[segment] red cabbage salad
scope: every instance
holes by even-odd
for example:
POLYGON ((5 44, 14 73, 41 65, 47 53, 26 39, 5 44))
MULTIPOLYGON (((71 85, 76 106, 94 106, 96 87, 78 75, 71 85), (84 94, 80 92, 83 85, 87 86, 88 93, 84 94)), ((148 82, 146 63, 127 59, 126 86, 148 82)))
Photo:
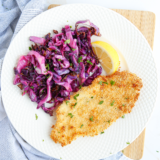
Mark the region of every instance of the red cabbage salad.
POLYGON ((20 57, 17 65, 14 69, 15 76, 13 84, 18 86, 22 91, 22 95, 28 94, 31 100, 32 101, 38 103, 37 109, 42 108, 44 111, 52 116, 54 108, 59 105, 65 100, 70 100, 70 92, 77 92, 82 86, 86 86, 90 85, 95 78, 102 73, 102 69, 100 65, 99 61, 97 57, 93 52, 91 42, 91 36, 93 35, 100 36, 99 28, 92 23, 88 20, 76 22, 75 26, 75 30, 72 30, 72 27, 68 25, 65 26, 59 34, 57 30, 53 30, 53 36, 49 33, 43 38, 31 36, 29 40, 35 43, 29 48, 30 52, 26 55, 20 57), (45 107, 45 103, 53 104, 51 108, 45 107))

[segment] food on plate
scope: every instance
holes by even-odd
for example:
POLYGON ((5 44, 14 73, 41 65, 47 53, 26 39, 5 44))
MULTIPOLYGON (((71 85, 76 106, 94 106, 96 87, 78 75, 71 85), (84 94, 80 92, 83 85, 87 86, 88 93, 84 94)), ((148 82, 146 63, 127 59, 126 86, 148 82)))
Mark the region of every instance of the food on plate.
POLYGON ((139 92, 143 85, 141 79, 134 74, 126 71, 118 72, 117 70, 113 75, 107 76, 98 76, 92 83, 92 84, 79 90, 78 92, 73 94, 69 100, 65 101, 60 105, 56 111, 57 120, 55 124, 51 133, 51 137, 55 143, 60 143, 63 147, 70 143, 74 140, 81 136, 94 136, 104 132, 110 125, 125 114, 130 113, 135 105, 135 103, 138 99, 140 92, 139 92))
POLYGON ((117 70, 119 66, 119 57, 116 50, 109 44, 105 42, 101 41, 94 41, 96 42, 92 42, 92 47, 94 52, 97 56, 99 59, 104 70, 106 71, 107 75, 111 75, 112 74, 116 71, 117 71, 117 70))
POLYGON ((140 93, 139 92, 142 87, 142 80, 134 74, 125 71, 121 72, 117 71, 119 66, 119 58, 117 52, 110 44, 101 41, 91 42, 91 36, 93 35, 100 36, 99 28, 88 20, 75 22, 75 30, 71 29, 73 26, 66 25, 59 34, 57 30, 53 30, 53 36, 49 33, 43 38, 31 36, 29 40, 35 43, 29 49, 29 54, 21 56, 16 67, 14 68, 15 76, 13 84, 18 86, 23 91, 22 95, 28 94, 31 100, 32 101, 37 103, 37 109, 42 108, 44 111, 52 116, 55 108, 59 106, 56 111, 57 121, 51 133, 51 137, 55 143, 59 142, 63 146, 69 144, 78 137, 83 136, 94 136, 104 132, 108 127, 120 117, 124 118, 124 114, 130 113, 135 104, 138 99, 140 93), (108 76, 101 76, 103 66, 108 76), (52 107, 46 107, 45 103, 52 104, 52 107), (73 95, 70 94, 74 91, 73 95))
POLYGON ((70 92, 77 92, 82 86, 86 86, 90 85, 95 78, 102 73, 102 69, 100 65, 99 61, 92 49, 91 40, 92 35, 100 36, 99 28, 92 23, 88 20, 76 22, 75 26, 75 30, 71 29, 73 26, 66 25, 59 34, 57 30, 53 30, 54 33, 52 37, 50 33, 49 33, 43 38, 32 36, 30 37, 30 41, 36 43, 29 48, 30 52, 26 55, 21 56, 18 62, 17 67, 14 68, 15 76, 13 84, 18 86, 23 91, 22 95, 28 94, 31 100, 32 101, 38 103, 37 109, 41 108, 52 116, 54 108, 60 104, 65 100, 70 99, 70 92), (49 108, 45 107, 45 103, 49 103, 53 106, 49 108))

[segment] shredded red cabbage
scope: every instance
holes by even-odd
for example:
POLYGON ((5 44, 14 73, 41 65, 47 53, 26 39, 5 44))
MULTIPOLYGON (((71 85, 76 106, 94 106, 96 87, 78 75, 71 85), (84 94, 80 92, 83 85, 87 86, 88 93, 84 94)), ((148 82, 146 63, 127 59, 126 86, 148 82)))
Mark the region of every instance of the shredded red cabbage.
POLYGON ((27 55, 21 56, 16 67, 14 69, 15 76, 13 84, 18 86, 23 91, 22 95, 28 94, 31 100, 38 103, 37 109, 41 108, 52 116, 54 108, 60 104, 65 100, 70 99, 70 92, 77 92, 82 86, 86 86, 90 85, 95 78, 102 73, 102 69, 100 65, 97 57, 94 53, 92 49, 91 40, 92 35, 100 36, 99 28, 92 23, 88 19, 83 21, 78 21, 75 25, 75 30, 71 30, 70 26, 67 25, 63 28, 61 33, 53 29, 54 34, 53 36, 49 33, 43 38, 32 36, 30 37, 30 41, 34 42, 31 48, 32 49, 27 55), (53 104, 53 106, 49 108, 45 107, 45 103, 53 104))

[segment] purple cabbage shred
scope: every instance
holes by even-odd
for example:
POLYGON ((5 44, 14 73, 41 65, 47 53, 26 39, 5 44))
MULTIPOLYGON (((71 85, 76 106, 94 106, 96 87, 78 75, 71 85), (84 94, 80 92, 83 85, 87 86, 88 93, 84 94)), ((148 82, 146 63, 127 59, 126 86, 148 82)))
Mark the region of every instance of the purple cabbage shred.
POLYGON ((81 87, 90 85, 94 79, 102 73, 102 69, 99 63, 99 61, 92 49, 91 40, 92 35, 100 36, 99 28, 88 20, 84 20, 76 22, 74 31, 68 24, 62 30, 60 34, 57 30, 53 30, 54 33, 52 37, 50 33, 49 33, 43 38, 32 36, 28 39, 34 43, 31 47, 31 51, 26 55, 20 57, 17 65, 14 69, 15 76, 13 82, 13 84, 18 86, 22 91, 22 95, 28 94, 32 102, 37 102, 37 109, 41 108, 47 113, 51 116, 53 115, 53 110, 65 100, 70 100, 70 92, 77 92, 81 87), (45 103, 53 104, 51 108, 45 107, 45 103))

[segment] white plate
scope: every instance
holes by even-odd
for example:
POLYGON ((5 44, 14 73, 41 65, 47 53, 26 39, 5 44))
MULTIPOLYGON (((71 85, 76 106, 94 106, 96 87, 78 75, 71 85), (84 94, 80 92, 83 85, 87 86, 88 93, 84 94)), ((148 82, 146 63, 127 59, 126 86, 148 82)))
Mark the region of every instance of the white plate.
POLYGON ((46 154, 59 159, 61 157, 66 160, 95 160, 107 157, 108 156, 119 151, 127 146, 126 142, 132 142, 139 135, 146 125, 150 117, 153 110, 156 98, 157 86, 157 75, 154 61, 151 49, 145 38, 135 26, 122 16, 113 11, 99 6, 84 4, 73 4, 69 5, 66 5, 54 8, 43 13, 32 20, 20 31, 11 44, 8 50, 4 61, 2 73, 2 96, 5 108, 8 116, 13 125, 20 135, 30 144, 38 150, 46 154), (100 31, 103 37, 117 48, 125 59, 123 63, 127 62, 130 71, 137 74, 138 76, 142 78, 144 86, 141 91, 140 97, 135 106, 130 114, 126 115, 125 119, 120 118, 120 119, 105 131, 105 134, 92 137, 79 138, 68 146, 62 147, 58 144, 55 144, 50 138, 51 127, 55 117, 51 117, 43 112, 41 109, 36 109, 37 105, 30 100, 27 95, 22 97, 20 89, 16 86, 13 85, 13 80, 14 74, 13 69, 16 65, 17 61, 21 55, 25 54, 29 51, 28 48, 31 44, 29 40, 29 36, 37 36, 42 37, 54 29, 58 29, 60 31, 63 26, 67 24, 74 26, 75 22, 79 20, 84 20, 89 19, 100 28, 100 31), (38 120, 35 120, 35 114, 38 114, 38 120))

